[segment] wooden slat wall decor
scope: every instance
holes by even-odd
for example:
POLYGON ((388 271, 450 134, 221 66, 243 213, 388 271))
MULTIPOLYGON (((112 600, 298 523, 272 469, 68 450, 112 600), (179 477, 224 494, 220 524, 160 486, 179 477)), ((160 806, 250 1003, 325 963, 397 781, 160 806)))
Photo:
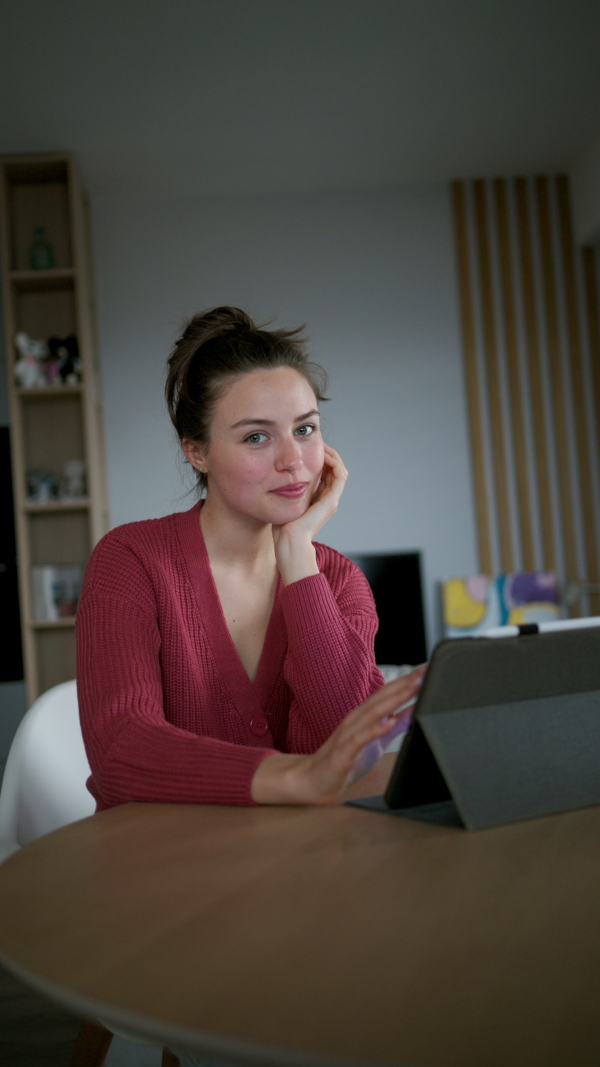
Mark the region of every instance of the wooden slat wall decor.
POLYGON ((498 250, 500 263, 501 305, 505 337, 506 358, 515 465, 515 475, 518 505, 518 525, 521 543, 523 568, 532 571, 535 567, 535 555, 530 506, 529 476, 524 431, 524 408, 519 363, 519 351, 516 312, 514 277, 509 230, 506 184, 501 180, 496 180, 495 187, 496 223, 498 234, 498 250))
POLYGON ((477 537, 480 566, 486 574, 493 569, 493 562, 484 459, 484 441, 481 408, 479 398, 480 390, 472 288, 471 269, 469 258, 464 188, 461 183, 456 182, 453 187, 455 220, 457 235, 458 273, 462 320, 467 392, 469 412, 472 465, 475 487, 475 503, 477 522, 477 537))
MULTIPOLYGON (((555 571, 564 590, 571 581, 598 585, 600 573, 600 250, 574 246, 567 177, 561 176, 453 182, 452 188, 476 511, 480 571, 487 574, 539 569, 555 571)), ((600 614, 600 595, 589 594, 573 605, 573 613, 600 614)))

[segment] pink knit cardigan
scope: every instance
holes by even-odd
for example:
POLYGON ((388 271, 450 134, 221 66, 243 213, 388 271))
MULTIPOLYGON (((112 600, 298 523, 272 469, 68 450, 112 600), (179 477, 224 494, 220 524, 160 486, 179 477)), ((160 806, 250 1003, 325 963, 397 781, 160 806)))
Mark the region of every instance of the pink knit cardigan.
POLYGON ((83 735, 92 775, 87 784, 100 810, 129 801, 253 804, 250 787, 256 767, 271 752, 313 753, 351 710, 384 683, 374 663, 373 643, 378 621, 369 585, 356 565, 326 545, 315 545, 320 573, 284 587, 280 579, 255 682, 249 680, 228 631, 212 575, 199 521, 199 504, 186 512, 118 527, 100 541, 89 560, 77 620, 77 685, 83 735))

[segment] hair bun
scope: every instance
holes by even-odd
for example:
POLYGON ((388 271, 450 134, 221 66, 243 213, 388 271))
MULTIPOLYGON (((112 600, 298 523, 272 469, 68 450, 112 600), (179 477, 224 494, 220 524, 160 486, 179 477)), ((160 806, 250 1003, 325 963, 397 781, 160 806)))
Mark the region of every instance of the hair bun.
POLYGON ((194 325, 196 336, 202 335, 202 343, 219 335, 233 331, 253 331, 258 329, 245 311, 233 306, 219 306, 201 315, 194 316, 194 325))

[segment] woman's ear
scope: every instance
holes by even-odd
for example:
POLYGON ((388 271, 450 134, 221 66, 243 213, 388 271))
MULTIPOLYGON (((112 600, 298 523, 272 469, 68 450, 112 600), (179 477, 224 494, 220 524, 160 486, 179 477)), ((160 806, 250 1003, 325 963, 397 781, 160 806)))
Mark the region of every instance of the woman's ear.
POLYGON ((202 473, 206 473, 205 460, 205 451, 200 443, 191 439, 185 438, 181 441, 183 451, 187 460, 194 468, 202 473))

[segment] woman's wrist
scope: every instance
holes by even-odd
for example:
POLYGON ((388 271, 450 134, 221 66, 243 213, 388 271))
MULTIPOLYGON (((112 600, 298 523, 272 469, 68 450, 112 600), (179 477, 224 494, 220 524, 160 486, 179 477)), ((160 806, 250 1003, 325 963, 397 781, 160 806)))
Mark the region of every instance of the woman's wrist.
POLYGON ((301 755, 274 753, 265 757, 258 766, 253 776, 250 789, 252 798, 256 804, 301 804, 310 802, 309 798, 303 796, 302 784, 305 777, 302 773, 303 765, 309 757, 301 755))
POLYGON ((314 544, 307 535, 291 537, 282 533, 277 539, 275 546, 276 560, 284 585, 288 585, 307 577, 318 575, 319 571, 314 544))

